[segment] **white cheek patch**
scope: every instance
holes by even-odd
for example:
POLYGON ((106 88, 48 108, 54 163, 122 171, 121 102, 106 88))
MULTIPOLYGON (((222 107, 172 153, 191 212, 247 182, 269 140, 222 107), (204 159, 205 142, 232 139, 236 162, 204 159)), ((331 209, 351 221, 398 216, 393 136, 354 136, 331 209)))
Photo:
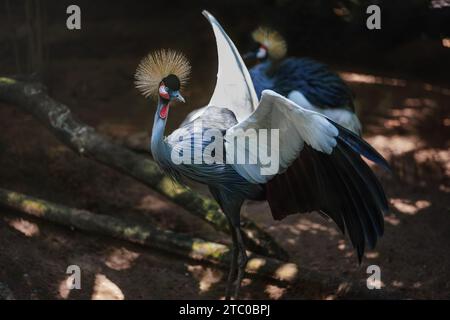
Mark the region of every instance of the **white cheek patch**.
POLYGON ((256 55, 256 56, 258 59, 262 59, 266 57, 267 51, 265 48, 261 47, 260 47, 256 55))
POLYGON ((159 94, 162 98, 166 99, 170 99, 170 97, 164 85, 161 85, 159 88, 159 94))

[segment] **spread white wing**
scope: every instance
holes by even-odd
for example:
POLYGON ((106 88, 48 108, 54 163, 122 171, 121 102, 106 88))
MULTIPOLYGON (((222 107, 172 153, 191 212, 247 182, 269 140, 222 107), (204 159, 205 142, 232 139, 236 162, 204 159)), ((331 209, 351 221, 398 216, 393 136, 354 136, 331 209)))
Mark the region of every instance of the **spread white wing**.
MULTIPOLYGON (((249 73, 239 53, 234 44, 223 29, 219 23, 207 10, 201 12, 209 21, 213 29, 216 39, 218 58, 218 67, 217 82, 211 99, 208 105, 220 107, 225 107, 232 110, 239 122, 247 118, 256 108, 258 104, 258 99, 249 73)), ((194 116, 198 117, 199 113, 194 116)))
POLYGON ((242 176, 252 183, 266 183, 274 176, 286 170, 299 155, 305 143, 309 145, 314 149, 330 155, 337 143, 336 138, 339 133, 338 129, 322 115, 316 112, 308 110, 299 106, 290 100, 270 90, 264 90, 261 100, 257 108, 248 118, 227 130, 225 138, 226 155, 234 161, 233 168, 242 176), (270 140, 270 135, 278 132, 279 139, 270 140), (267 139, 260 135, 262 129, 267 129, 267 139), (267 156, 273 161, 261 161, 261 156, 267 156), (252 141, 251 137, 255 132, 258 136, 257 141, 252 141), (257 159, 256 163, 250 163, 251 159, 257 159), (241 156, 241 161, 239 161, 239 152, 246 157, 241 156))

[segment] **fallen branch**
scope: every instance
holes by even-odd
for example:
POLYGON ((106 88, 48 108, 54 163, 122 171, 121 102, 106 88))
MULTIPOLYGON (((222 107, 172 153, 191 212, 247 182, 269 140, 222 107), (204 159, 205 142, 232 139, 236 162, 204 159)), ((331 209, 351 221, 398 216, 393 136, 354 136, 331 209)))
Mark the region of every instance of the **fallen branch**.
MULTIPOLYGON (((0 204, 37 218, 80 230, 108 236, 177 254, 180 256, 202 262, 207 262, 225 268, 229 268, 230 250, 228 246, 181 234, 149 226, 144 226, 128 222, 124 220, 106 215, 98 215, 85 210, 79 210, 0 188, 0 204)), ((276 259, 264 257, 249 253, 250 261, 247 268, 248 272, 277 280, 291 282, 297 278, 297 265, 290 263, 282 262, 276 259)))
MULTIPOLYGON (((17 106, 34 116, 56 136, 59 140, 77 153, 88 157, 118 170, 132 177, 157 191, 185 209, 212 225, 216 230, 228 232, 228 224, 215 201, 202 196, 191 190, 175 183, 161 172, 156 163, 143 155, 140 155, 112 142, 107 138, 97 133, 94 129, 75 118, 67 106, 49 97, 44 86, 38 83, 23 82, 9 78, 0 78, 0 100, 17 106)), ((253 221, 243 218, 242 228, 244 235, 244 239, 249 249, 260 254, 287 261, 287 253, 274 241, 272 237, 262 230, 253 221)))

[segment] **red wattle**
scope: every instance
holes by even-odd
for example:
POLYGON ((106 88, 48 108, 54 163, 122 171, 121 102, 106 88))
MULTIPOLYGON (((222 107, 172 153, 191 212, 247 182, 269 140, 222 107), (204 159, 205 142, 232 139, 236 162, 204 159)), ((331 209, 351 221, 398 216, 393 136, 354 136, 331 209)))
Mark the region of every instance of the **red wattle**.
POLYGON ((160 118, 165 119, 167 117, 169 108, 169 104, 165 104, 167 105, 163 105, 163 107, 161 109, 159 114, 160 118))

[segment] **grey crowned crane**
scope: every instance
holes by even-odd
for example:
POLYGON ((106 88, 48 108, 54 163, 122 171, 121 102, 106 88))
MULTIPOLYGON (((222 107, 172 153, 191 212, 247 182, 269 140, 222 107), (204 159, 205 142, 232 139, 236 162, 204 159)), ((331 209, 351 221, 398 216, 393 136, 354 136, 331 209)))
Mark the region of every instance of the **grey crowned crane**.
MULTIPOLYGON (((347 232, 360 260, 363 255, 365 246, 374 247, 378 239, 383 233, 383 213, 389 209, 383 189, 368 165, 362 160, 361 155, 384 167, 388 167, 386 161, 369 145, 356 135, 320 114, 302 107, 271 90, 263 91, 259 103, 247 70, 235 46, 212 15, 205 11, 203 13, 211 24, 216 37, 219 61, 217 83, 209 104, 197 118, 174 131, 170 136, 164 137, 165 126, 174 101, 184 101, 180 93, 191 69, 187 59, 179 52, 164 50, 152 53, 142 60, 136 71, 136 86, 146 96, 154 95, 158 99, 151 138, 151 149, 154 159, 167 174, 181 182, 192 180, 207 186, 228 220, 233 242, 231 261, 226 292, 227 300, 232 295, 237 298, 248 260, 240 228, 240 210, 245 200, 267 200, 273 216, 277 220, 291 214, 318 211, 333 219, 343 232, 347 232), (280 144, 271 142, 258 146, 269 154, 276 155, 279 161, 274 171, 263 171, 267 164, 260 161, 253 163, 236 163, 233 142, 247 134, 248 130, 258 131, 262 129, 278 129, 280 144), (207 161, 208 154, 218 161, 207 161), (206 152, 213 141, 215 148, 206 152), (218 134, 213 137, 208 133, 212 130, 218 134), (223 158, 214 157, 223 152, 223 158), (188 161, 179 161, 179 156, 188 161)), ((246 160, 254 151, 244 142, 246 160)))
POLYGON ((259 62, 249 71, 259 98, 264 89, 270 89, 286 97, 305 108, 322 113, 334 121, 357 134, 361 135, 361 124, 355 113, 353 101, 353 95, 350 89, 338 75, 332 72, 323 64, 308 58, 302 58, 286 57, 287 47, 285 40, 278 32, 268 28, 260 27, 253 32, 252 36, 255 43, 255 49, 244 55, 244 60, 255 60, 259 62))

